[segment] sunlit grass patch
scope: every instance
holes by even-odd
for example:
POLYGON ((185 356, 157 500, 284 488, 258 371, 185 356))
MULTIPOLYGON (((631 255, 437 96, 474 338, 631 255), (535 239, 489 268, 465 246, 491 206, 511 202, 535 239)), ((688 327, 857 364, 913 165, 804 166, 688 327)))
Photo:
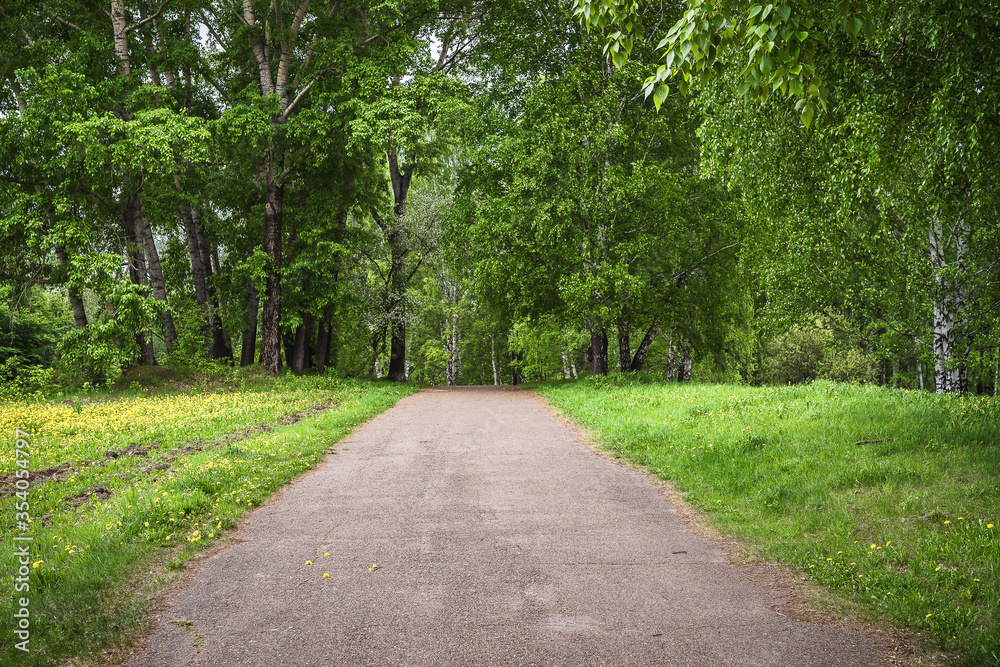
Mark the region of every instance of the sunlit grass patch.
POLYGON ((617 383, 600 381, 538 386, 536 390, 573 420, 593 431, 613 454, 643 466, 672 483, 721 530, 746 542, 764 557, 781 560, 802 569, 804 575, 837 590, 863 605, 869 612, 932 635, 942 647, 963 652, 969 664, 1000 664, 1000 534, 995 527, 1000 519, 1000 401, 992 397, 946 396, 869 386, 823 383, 806 386, 756 388, 719 385, 617 383))

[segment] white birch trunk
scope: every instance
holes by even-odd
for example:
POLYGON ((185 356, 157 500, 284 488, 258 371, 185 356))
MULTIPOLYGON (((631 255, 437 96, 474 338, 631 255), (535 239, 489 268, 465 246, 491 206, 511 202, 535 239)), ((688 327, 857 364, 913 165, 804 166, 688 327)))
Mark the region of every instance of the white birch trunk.
POLYGON ((668 349, 667 378, 667 382, 674 382, 677 378, 676 368, 677 362, 677 355, 675 346, 672 340, 670 341, 668 349))
POLYGON ((494 386, 500 386, 500 381, 497 367, 495 349, 495 334, 490 334, 491 346, 491 362, 493 374, 494 386))
POLYGON ((446 384, 451 387, 461 383, 461 341, 459 303, 460 297, 458 285, 448 283, 446 278, 443 289, 448 311, 445 321, 445 348, 447 353, 446 368, 446 384))
POLYGON ((568 362, 568 358, 567 354, 564 349, 561 353, 563 369, 563 375, 564 379, 570 379, 571 376, 568 362))
POLYGON ((933 346, 935 370, 935 387, 937 394, 964 390, 965 371, 963 354, 960 348, 960 332, 963 327, 966 302, 961 282, 964 271, 966 243, 969 231, 960 214, 951 230, 945 228, 940 218, 934 218, 929 229, 929 248, 933 279, 931 298, 933 309, 933 346))

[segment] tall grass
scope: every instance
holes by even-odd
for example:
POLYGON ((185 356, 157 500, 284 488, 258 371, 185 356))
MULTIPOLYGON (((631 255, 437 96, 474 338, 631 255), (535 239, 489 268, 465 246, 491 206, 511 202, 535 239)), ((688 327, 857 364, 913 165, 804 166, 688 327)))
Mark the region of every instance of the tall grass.
POLYGON ((818 382, 808 386, 758 388, 718 385, 652 384, 616 380, 538 386, 534 388, 567 417, 593 431, 611 453, 647 468, 685 493, 687 500, 706 514, 717 529, 749 544, 764 558, 783 561, 859 603, 867 612, 931 635, 941 647, 959 652, 968 665, 1000 664, 1000 402, 996 398, 947 396, 877 387, 818 382))
POLYGON ((0 525, 5 539, 0 543, 2 594, 0 601, 0 639, 9 664, 52 665, 70 656, 99 655, 101 650, 126 642, 144 630, 149 597, 198 551, 216 541, 243 513, 267 500, 275 489, 318 464, 333 445, 356 425, 386 409, 413 389, 399 384, 350 382, 319 377, 285 377, 240 389, 209 392, 170 392, 149 396, 137 388, 128 395, 97 395, 80 402, 58 403, 13 401, 0 403, 0 426, 10 436, 0 457, 0 475, 15 471, 13 428, 29 432, 31 470, 69 462, 71 468, 59 479, 35 483, 28 489, 31 521, 26 531, 18 526, 15 494, 0 498, 0 525), (12 535, 31 535, 30 592, 14 591, 18 565, 12 535), (21 596, 30 600, 30 653, 15 650, 12 621, 21 596), (325 411, 309 411, 316 406, 326 406, 325 411))

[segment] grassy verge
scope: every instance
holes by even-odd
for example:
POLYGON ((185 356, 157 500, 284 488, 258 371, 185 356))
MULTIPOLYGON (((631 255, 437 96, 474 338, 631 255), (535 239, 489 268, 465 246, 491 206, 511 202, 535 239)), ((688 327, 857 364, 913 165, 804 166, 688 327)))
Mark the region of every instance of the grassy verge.
POLYGON ((932 636, 942 648, 960 653, 967 665, 1000 664, 1000 399, 948 396, 873 387, 818 382, 809 386, 758 388, 719 385, 649 384, 615 380, 534 386, 535 390, 569 418, 592 431, 613 454, 640 465, 672 483, 722 531, 752 546, 763 558, 784 561, 857 603, 875 618, 885 618, 932 636))
POLYGON ((413 388, 396 384, 351 382, 320 377, 258 379, 238 386, 222 384, 207 392, 163 389, 154 396, 135 384, 129 392, 56 402, 0 402, 0 431, 7 441, 0 449, 0 517, 4 538, 0 544, 4 595, 0 597, 0 640, 11 664, 50 665, 69 657, 90 655, 125 641, 143 627, 148 594, 166 570, 179 570, 190 557, 222 536, 243 513, 267 500, 275 490, 319 463, 330 449, 355 426, 390 407, 413 388), (23 498, 18 497, 14 429, 28 433, 28 466, 34 473, 23 498), (22 638, 15 635, 21 597, 29 601, 30 653, 13 648, 22 638), (28 591, 17 591, 20 576, 17 549, 25 543, 30 547, 28 591), (16 505, 28 501, 30 521, 24 526, 16 505), (13 536, 32 537, 32 542, 14 542, 13 536))

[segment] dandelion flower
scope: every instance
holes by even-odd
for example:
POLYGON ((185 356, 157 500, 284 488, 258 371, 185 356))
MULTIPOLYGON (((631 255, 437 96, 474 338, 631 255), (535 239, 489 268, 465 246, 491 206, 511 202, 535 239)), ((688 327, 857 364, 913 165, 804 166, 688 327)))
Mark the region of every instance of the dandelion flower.
POLYGON ((307 565, 311 565, 313 564, 311 560, 307 560, 305 564, 307 565))
POLYGON ((987 523, 987 528, 993 528, 994 526, 994 524, 990 523, 988 525, 987 523))
POLYGON ((328 578, 330 577, 329 573, 324 573, 323 578, 328 578))
POLYGON ((327 552, 323 554, 325 555, 323 556, 327 556, 327 557, 331 555, 327 552))
POLYGON ((945 519, 944 524, 950 524, 950 521, 945 519))

